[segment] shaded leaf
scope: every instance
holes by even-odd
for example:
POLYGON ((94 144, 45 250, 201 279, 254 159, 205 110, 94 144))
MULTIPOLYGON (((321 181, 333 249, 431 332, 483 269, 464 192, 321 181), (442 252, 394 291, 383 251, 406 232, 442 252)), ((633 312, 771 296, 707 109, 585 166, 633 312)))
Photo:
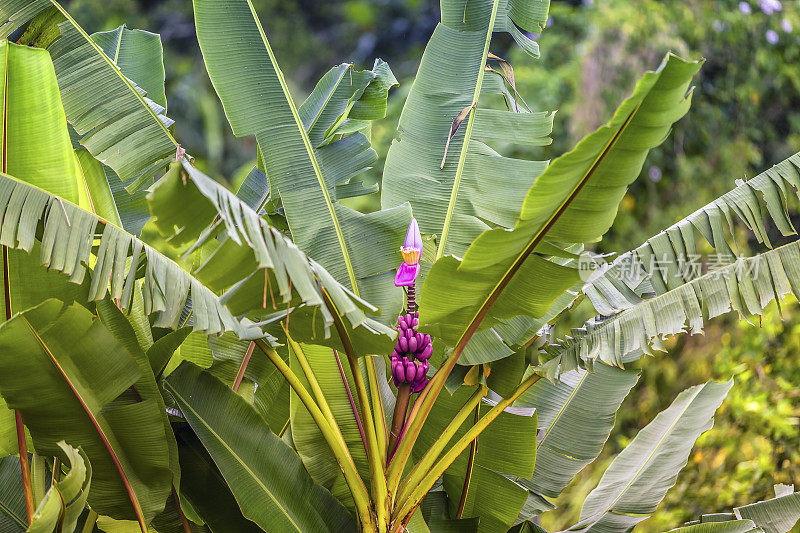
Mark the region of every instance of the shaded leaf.
POLYGON ((313 483, 295 452, 271 432, 264 421, 249 404, 210 374, 187 362, 167 378, 165 386, 173 396, 187 420, 215 461, 237 500, 244 515, 254 521, 266 531, 355 531, 356 527, 346 510, 324 489, 313 483))
POLYGON ((158 405, 154 400, 139 401, 124 394, 142 375, 131 353, 87 310, 76 304, 67 307, 55 300, 49 300, 39 306, 17 315, 0 327, 0 391, 10 407, 20 412, 32 436, 38 453, 46 455, 62 455, 57 443, 63 440, 80 445, 93 465, 92 491, 89 496, 89 504, 100 513, 128 519, 141 515, 146 522, 162 509, 171 487, 168 446, 158 405), (29 394, 29 390, 38 390, 40 394, 29 394))

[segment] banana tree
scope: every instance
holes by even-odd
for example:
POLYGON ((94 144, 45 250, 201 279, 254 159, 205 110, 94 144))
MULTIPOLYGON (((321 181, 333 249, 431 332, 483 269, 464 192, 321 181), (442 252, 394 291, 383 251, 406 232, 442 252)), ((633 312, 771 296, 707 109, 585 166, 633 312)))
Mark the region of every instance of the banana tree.
MULTIPOLYGON (((398 82, 381 59, 368 71, 343 62, 324 75, 303 104, 296 104, 251 0, 194 0, 195 24, 204 62, 235 135, 257 139, 256 165, 236 193, 199 171, 174 136, 167 110, 161 42, 156 34, 125 28, 89 35, 56 0, 0 0, 0 48, 6 56, 0 201, 5 320, 0 332, 0 524, 4 531, 379 531, 542 531, 534 520, 602 450, 623 400, 639 378, 624 365, 663 347, 666 336, 701 331, 703 320, 732 310, 749 317, 800 289, 799 246, 788 213, 791 191, 800 189, 800 153, 750 180, 609 264, 584 249, 608 232, 627 186, 638 177, 645 158, 690 107, 692 78, 701 65, 669 54, 658 68, 645 74, 608 122, 551 163, 503 156, 509 144, 548 145, 555 111, 531 111, 515 88, 513 66, 491 51, 494 34, 504 32, 534 57, 540 52, 531 34, 544 30, 549 5, 543 0, 442 0, 442 18, 426 48, 385 163, 380 211, 365 214, 349 208, 341 200, 378 191, 358 178, 378 158, 369 141, 370 123, 385 116, 388 90, 398 82), (584 297, 600 315, 561 340, 548 333, 584 297), (786 244, 751 257, 738 256, 733 238, 740 220, 769 249, 777 229, 786 244), (712 272, 685 268, 687 261, 713 249, 723 259, 712 272)), ((628 531, 655 511, 733 383, 711 381, 685 390, 617 456, 586 500, 574 531, 628 531)), ((788 531, 800 517, 797 494, 781 487, 776 499, 739 508, 719 521, 703 518, 686 531, 788 531)))

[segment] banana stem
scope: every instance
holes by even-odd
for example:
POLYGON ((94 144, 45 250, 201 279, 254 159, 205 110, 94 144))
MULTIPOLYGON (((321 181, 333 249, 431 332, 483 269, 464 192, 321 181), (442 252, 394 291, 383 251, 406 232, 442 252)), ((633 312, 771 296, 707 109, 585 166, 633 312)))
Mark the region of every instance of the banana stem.
POLYGON ((323 289, 323 298, 326 306, 331 313, 337 333, 340 339, 350 366, 360 407, 361 420, 364 427, 367 441, 367 458, 369 463, 371 482, 371 490, 378 527, 383 531, 388 523, 388 495, 384 465, 381 461, 382 455, 379 448, 374 421, 370 407, 367 389, 352 343, 347 330, 336 307, 327 292, 323 289))
MULTIPOLYGON (((25 505, 29 526, 32 521, 33 515, 35 511, 28 456, 24 425, 19 411, 15 411, 15 426, 18 444, 25 505)), ((8 253, 8 247, 2 246, 4 292, 5 321, 11 320, 12 314, 10 284, 10 275, 8 253)))
POLYGON ((279 354, 263 338, 255 341, 260 350, 265 354, 281 373, 295 392, 314 420, 334 455, 343 473, 354 500, 359 517, 363 520, 368 520, 371 515, 371 508, 369 494, 363 482, 360 477, 347 447, 343 446, 309 392, 279 354))
POLYGON ((391 432, 389 438, 389 449, 393 452, 396 444, 401 434, 405 422, 411 395, 411 385, 408 383, 403 383, 398 387, 397 402, 396 400, 393 416, 391 432))
POLYGON ((432 468, 428 471, 419 484, 412 486, 410 496, 400 503, 396 518, 402 524, 407 524, 416 508, 421 502, 423 497, 445 471, 486 427, 507 407, 541 378, 535 374, 523 381, 509 397, 501 401, 490 410, 459 439, 432 468))
POLYGON ((19 453, 24 496, 26 511, 29 525, 30 525, 35 511, 34 504, 31 478, 27 447, 24 425, 19 411, 15 411, 15 422, 19 453))
POLYGON ((478 407, 481 401, 487 393, 488 389, 485 385, 481 385, 472 395, 456 414, 442 433, 431 446, 426 453, 411 472, 403 485, 398 501, 403 501, 408 497, 413 489, 425 476, 434 463, 472 411, 478 407))

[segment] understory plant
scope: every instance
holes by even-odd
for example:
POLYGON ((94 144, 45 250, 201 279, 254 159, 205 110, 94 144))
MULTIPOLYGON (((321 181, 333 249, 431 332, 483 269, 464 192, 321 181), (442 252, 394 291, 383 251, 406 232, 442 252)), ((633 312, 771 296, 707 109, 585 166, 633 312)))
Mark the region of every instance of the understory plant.
MULTIPOLYGON (((645 74, 607 123, 552 162, 505 158, 509 145, 547 146, 556 112, 531 110, 516 90, 513 66, 491 51, 493 35, 504 32, 534 58, 540 53, 533 35, 544 30, 549 4, 542 0, 441 0, 442 17, 423 54, 377 189, 358 179, 378 158, 369 141, 371 122, 385 117, 388 92, 397 83, 387 63, 377 59, 369 71, 344 62, 327 72, 304 102, 297 106, 251 0, 193 0, 196 29, 206 68, 236 136, 255 136, 258 162, 235 193, 204 174, 171 132, 159 35, 124 27, 89 35, 56 0, 0 0, 0 51, 4 67, 0 201, 4 320, 0 333, 0 531, 366 532, 539 531, 538 514, 558 511, 551 502, 598 456, 613 426, 615 413, 640 376, 625 364, 663 349, 666 337, 702 331, 704 321, 732 311, 751 318, 800 288, 800 247, 787 210, 800 185, 800 153, 747 181, 611 262, 587 249, 608 231, 627 187, 639 174, 646 156, 688 110, 697 63, 668 54, 658 68, 645 74), (733 235, 743 226, 768 250, 749 258, 739 254, 733 235), (580 305, 592 306, 597 316, 563 336, 553 334, 580 305), (381 210, 361 214, 341 201, 380 191, 381 210)), ((585 502, 575 532, 628 532, 655 511, 733 383, 711 381, 684 390, 615 458, 585 502)), ((788 532, 800 517, 800 494, 778 485, 775 498, 700 518, 683 532, 788 532)))

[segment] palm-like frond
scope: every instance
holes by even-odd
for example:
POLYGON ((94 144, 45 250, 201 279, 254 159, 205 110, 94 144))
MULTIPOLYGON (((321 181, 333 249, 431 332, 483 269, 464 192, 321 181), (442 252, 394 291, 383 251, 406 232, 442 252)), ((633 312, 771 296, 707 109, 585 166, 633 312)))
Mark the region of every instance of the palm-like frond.
MULTIPOLYGON (((136 282, 142 275, 145 314, 159 313, 154 324, 164 327, 178 327, 185 305, 189 305, 194 330, 209 333, 233 331, 241 338, 262 337, 263 333, 250 319, 236 317, 256 308, 265 315, 277 312, 285 315, 287 309, 302 305, 298 319, 308 310, 310 323, 322 304, 322 290, 326 291, 336 304, 338 313, 367 338, 386 336, 387 342, 393 332, 386 327, 366 321, 362 308, 369 306, 351 295, 318 265, 311 262, 287 239, 264 223, 255 212, 244 206, 229 192, 225 206, 229 214, 232 205, 238 208, 234 215, 248 223, 248 240, 259 250, 258 262, 231 283, 259 278, 263 289, 265 275, 254 276, 256 269, 270 273, 266 279, 278 289, 277 303, 273 305, 276 296, 261 290, 256 298, 243 298, 245 291, 235 300, 230 293, 224 301, 212 290, 177 264, 129 233, 68 202, 7 175, 0 175, 0 211, 4 214, 0 244, 30 252, 37 239, 37 227, 42 224, 40 260, 44 267, 67 274, 74 283, 81 283, 88 269, 93 272, 88 298, 97 301, 109 293, 125 310, 129 307, 136 282), (99 232, 100 241, 95 253, 97 261, 90 261, 93 243, 99 232), (225 304, 236 307, 235 315, 225 304)), ((322 307, 318 329, 298 327, 297 338, 311 337, 324 342, 326 325, 332 322, 331 312, 322 307)), ((196 173, 190 183, 214 184, 212 180, 196 173)), ((216 212, 210 201, 205 207, 211 221, 216 212)), ((239 231, 232 218, 225 218, 235 236, 239 231)), ((168 188, 162 185, 152 194, 158 199, 168 188)), ((179 202, 166 205, 196 205, 184 198, 179 202)), ((226 191, 217 185, 210 190, 213 195, 226 191)), ((154 213, 161 213, 156 199, 154 213)), ((202 202, 209 202, 205 197, 197 193, 202 202)), ((177 172, 172 177, 180 183, 177 172)), ((173 183, 163 179, 162 184, 173 183)), ((243 259, 241 255, 230 260, 243 259)))
POLYGON ((380 62, 373 71, 354 71, 349 65, 340 65, 320 82, 308 106, 298 111, 265 33, 250 0, 194 1, 198 38, 209 75, 222 102, 234 133, 239 136, 255 134, 271 189, 279 195, 294 242, 305 252, 357 295, 361 295, 384 308, 386 320, 391 320, 393 312, 399 310, 401 292, 391 288, 391 272, 398 264, 397 250, 411 211, 405 207, 365 215, 341 205, 336 198, 338 184, 361 171, 365 165, 365 137, 359 132, 331 144, 326 144, 340 121, 346 119, 379 118, 384 111, 372 104, 377 92, 382 95, 394 81, 380 62))
POLYGON ((696 439, 713 426, 713 414, 720 405, 733 384, 732 380, 724 383, 711 382, 693 387, 682 392, 667 409, 658 414, 654 420, 639 432, 632 442, 617 456, 605 472, 596 488, 587 496, 581 511, 579 523, 569 529, 583 533, 623 533, 628 531, 654 511, 670 487, 675 483, 678 473, 685 464, 696 439))
POLYGON ((47 47, 52 57, 67 118, 81 137, 80 142, 99 160, 113 169, 123 181, 133 180, 131 187, 138 188, 165 167, 176 151, 177 143, 167 129, 173 122, 163 115, 164 107, 146 96, 145 91, 125 76, 114 62, 55 0, 4 0, 0 5, 0 37, 4 38, 34 19, 38 24, 30 24, 37 32, 25 36, 25 43, 47 47))
POLYGON ((662 340, 671 335, 683 333, 701 333, 704 319, 711 319, 733 310, 746 317, 758 314, 772 301, 780 302, 785 295, 800 290, 800 270, 796 267, 800 254, 800 239, 753 257, 739 257, 726 236, 726 226, 732 234, 738 219, 753 232, 758 241, 771 247, 766 225, 771 222, 785 236, 796 234, 787 211, 791 191, 800 192, 800 154, 795 154, 772 168, 745 182, 666 229, 634 250, 623 255, 594 275, 582 289, 598 312, 605 316, 592 319, 581 328, 573 330, 570 338, 548 348, 548 372, 566 371, 578 365, 591 365, 594 360, 620 366, 654 350, 663 350, 662 340), (717 253, 710 272, 702 275, 701 242, 696 240, 696 233, 700 234, 717 253))
POLYGON ((788 292, 800 297, 800 241, 796 241, 770 251, 751 257, 737 259, 734 263, 708 273, 674 289, 644 301, 612 317, 593 319, 582 327, 572 331, 572 337, 548 348, 545 365, 550 375, 580 366, 590 366, 597 361, 616 366, 621 366, 655 350, 663 350, 663 340, 669 336, 684 333, 700 333, 705 319, 713 318, 733 310, 746 317, 758 314, 773 300, 780 301, 788 292))
POLYGON ((368 317, 365 312, 377 312, 376 308, 356 296, 332 277, 327 271, 297 248, 291 241, 266 223, 258 214, 235 195, 195 169, 185 160, 159 182, 148 199, 156 228, 169 240, 176 242, 193 242, 193 249, 203 246, 217 231, 221 222, 228 237, 221 244, 214 241, 194 275, 215 292, 224 291, 220 300, 236 315, 247 315, 266 327, 290 314, 286 322, 295 339, 340 347, 339 341, 329 337, 329 329, 334 320, 333 312, 347 320, 351 327, 350 334, 359 354, 384 353, 396 331, 368 317), (334 308, 323 304, 325 297, 330 298, 334 308))
POLYGON ((725 236, 734 232, 739 221, 750 230, 759 242, 772 248, 767 229, 770 223, 785 236, 797 234, 788 215, 790 194, 800 195, 800 152, 781 162, 751 179, 741 182, 733 189, 687 216, 633 250, 622 255, 591 278, 582 289, 598 312, 603 315, 610 315, 637 305, 653 294, 660 295, 691 280, 697 273, 692 261, 699 261, 702 246, 706 242, 715 250, 718 264, 735 261, 739 254, 725 236), (696 236, 699 232, 705 241, 698 242, 696 236))
POLYGON ((483 231, 497 225, 509 228, 513 226, 526 192, 546 166, 546 162, 514 159, 502 156, 485 143, 491 142, 548 145, 555 112, 530 112, 518 106, 512 111, 476 106, 481 94, 501 93, 507 90, 499 75, 485 71, 493 32, 509 31, 526 49, 533 50, 536 44, 528 39, 523 32, 539 32, 546 22, 549 2, 540 0, 525 2, 513 0, 447 0, 442 3, 442 18, 428 43, 398 125, 398 138, 388 151, 383 180, 382 207, 389 208, 410 201, 423 233, 438 235, 438 255, 449 252, 461 257, 469 244, 483 231), (454 121, 463 122, 454 137, 451 128, 456 126, 454 121))
POLYGON ((554 161, 529 190, 519 218, 513 230, 497 228, 485 232, 470 246, 462 261, 449 255, 436 262, 426 278, 420 302, 420 321, 433 324, 430 330, 451 346, 464 341, 476 330, 519 315, 542 316, 565 290, 578 281, 577 271, 535 253, 549 254, 544 239, 572 243, 588 242, 600 237, 610 226, 627 185, 637 177, 648 150, 661 142, 673 123, 687 112, 690 101, 686 90, 700 63, 684 61, 670 54, 657 71, 646 73, 630 97, 619 108, 609 123, 584 139, 573 150, 554 161))

